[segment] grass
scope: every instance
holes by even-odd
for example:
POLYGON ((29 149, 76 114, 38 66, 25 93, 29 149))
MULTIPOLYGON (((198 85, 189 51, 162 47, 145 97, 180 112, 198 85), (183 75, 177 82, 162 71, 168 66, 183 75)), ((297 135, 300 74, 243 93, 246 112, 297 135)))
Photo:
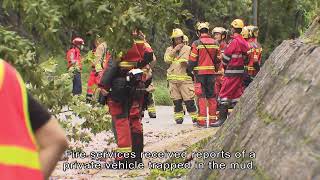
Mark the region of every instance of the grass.
POLYGON ((273 178, 270 178, 264 170, 260 167, 256 165, 257 168, 256 169, 254 173, 254 178, 257 180, 270 180, 273 178))
MULTIPOLYGON (((186 179, 182 177, 184 177, 189 173, 191 169, 175 169, 172 171, 168 170, 164 171, 160 169, 151 169, 150 174, 148 177, 145 178, 148 180, 153 180, 158 179, 161 177, 166 179, 177 178, 181 178, 186 179)), ((193 152, 198 152, 202 150, 208 143, 211 138, 209 137, 207 137, 192 145, 185 150, 188 153, 186 154, 190 154, 193 152)), ((185 162, 185 159, 181 158, 172 158, 166 161, 168 163, 180 163, 185 162)))
POLYGON ((154 93, 154 96, 156 105, 172 105, 172 101, 170 97, 169 90, 167 86, 167 81, 165 80, 156 80, 152 83, 154 83, 156 89, 154 93))

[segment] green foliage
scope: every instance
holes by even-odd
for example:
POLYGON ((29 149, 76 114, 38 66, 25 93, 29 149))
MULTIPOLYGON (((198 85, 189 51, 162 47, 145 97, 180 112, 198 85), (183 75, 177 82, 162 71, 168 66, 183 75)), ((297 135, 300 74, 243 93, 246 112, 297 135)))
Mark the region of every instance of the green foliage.
MULTIPOLYGON (((106 108, 94 103, 90 105, 86 104, 84 95, 76 96, 71 95, 72 70, 66 72, 66 63, 60 54, 62 50, 67 48, 72 37, 77 36, 83 37, 86 40, 85 34, 90 31, 104 36, 107 41, 109 48, 117 52, 123 52, 131 45, 132 41, 131 32, 136 28, 142 29, 148 35, 150 27, 154 27, 162 30, 172 26, 173 22, 178 23, 182 17, 187 15, 186 11, 180 15, 178 10, 183 3, 174 0, 154 1, 149 1, 145 0, 139 1, 114 0, 108 1, 80 0, 39 0, 41 1, 29 0, 21 1, 15 0, 11 1, 3 0, 1 5, 1 9, 4 13, 4 17, 8 17, 4 27, 0 25, 0 57, 5 59, 15 66, 22 75, 23 79, 27 82, 27 86, 32 95, 49 108, 53 115, 63 114, 66 109, 78 117, 85 119, 82 124, 75 126, 70 123, 72 116, 66 116, 66 120, 62 122, 63 126, 67 128, 69 136, 75 140, 89 140, 79 128, 88 128, 92 133, 97 133, 111 128, 111 122, 106 108)), ((91 51, 84 56, 83 69, 83 85, 85 88, 87 78, 93 58, 93 54, 91 51)))
POLYGON ((77 115, 81 118, 84 118, 85 120, 81 127, 90 129, 93 134, 95 134, 106 130, 110 130, 111 128, 111 116, 107 114, 107 110, 106 106, 99 105, 97 102, 94 102, 90 105, 84 102, 85 100, 84 96, 76 97, 75 95, 74 100, 72 105, 70 105, 70 109, 77 115))
POLYGON ((150 180, 154 180, 160 178, 158 177, 163 177, 168 179, 169 178, 181 178, 181 177, 186 175, 189 172, 188 169, 175 169, 172 171, 167 170, 165 171, 160 170, 156 169, 152 169, 151 172, 151 174, 145 179, 150 180))
MULTIPOLYGON (((207 20, 214 26, 218 25, 228 27, 233 18, 241 17, 248 22, 252 21, 251 10, 252 4, 250 0, 237 0, 233 1, 213 0, 194 1, 188 0, 141 0, 137 1, 117 0, 102 1, 94 0, 23 0, 1 0, 0 31, 0 57, 14 65, 27 83, 31 93, 35 96, 55 114, 60 113, 64 107, 68 107, 77 115, 87 120, 82 126, 90 128, 94 133, 110 128, 110 118, 106 114, 107 110, 96 105, 88 106, 84 101, 84 96, 76 97, 71 96, 71 73, 66 72, 64 56, 63 52, 70 46, 71 39, 76 36, 84 37, 87 46, 94 37, 85 36, 88 31, 101 35, 107 40, 108 48, 117 54, 126 50, 132 43, 131 31, 136 28, 143 30, 155 51, 158 61, 155 74, 157 79, 164 79, 167 67, 162 60, 164 50, 170 43, 169 35, 173 27, 179 27, 192 33, 192 27, 186 28, 184 22, 194 16, 196 20, 207 20)), ((291 1, 287 0, 276 1, 268 0, 259 0, 259 17, 260 39, 267 54, 284 39, 297 35, 303 32, 314 16, 319 5, 317 0, 306 1, 302 0, 291 1)), ((155 99, 157 104, 170 105, 171 101, 165 81, 156 83, 155 99)), ((84 87, 90 70, 93 55, 90 51, 84 58, 83 74, 82 78, 84 87)))
MULTIPOLYGON (((110 117, 107 116, 107 112, 105 108, 96 106, 88 106, 84 101, 84 97, 73 97, 71 94, 71 80, 72 73, 68 72, 58 73, 58 70, 65 69, 65 67, 61 67, 61 63, 62 61, 52 57, 40 64, 37 64, 35 60, 33 45, 30 41, 19 36, 14 32, 5 29, 1 26, 0 31, 0 41, 3 46, 1 46, 0 53, 2 57, 3 57, 17 68, 27 83, 28 90, 42 103, 49 108, 52 114, 58 114, 62 112, 64 107, 69 107, 77 115, 86 119, 82 126, 84 128, 91 128, 92 133, 95 133, 110 129, 110 117), (60 62, 60 66, 58 66, 58 61, 60 62)), ((84 135, 72 133, 72 137, 76 139, 84 135)), ((67 129, 76 132, 77 127, 69 127, 70 123, 67 129)), ((90 52, 87 57, 89 59, 93 56, 90 52)), ((71 121, 70 116, 66 122, 71 121)), ((68 123, 63 122, 67 128, 68 123)), ((62 65, 66 65, 63 62, 62 65)))
POLYGON ((285 39, 295 38, 301 35, 312 21, 315 16, 316 11, 319 6, 317 6, 317 0, 312 0, 308 1, 300 0, 291 1, 285 0, 279 1, 263 0, 259 0, 259 13, 260 39, 264 46, 265 50, 266 48, 268 54, 285 39))
POLYGON ((35 70, 34 60, 35 52, 34 54, 33 44, 28 40, 19 36, 16 32, 7 30, 7 29, 2 26, 0 26, 0 58, 2 58, 6 60, 12 64, 15 65, 18 70, 22 73, 25 80, 27 81, 32 80, 36 81, 36 73, 32 72, 29 71, 31 70, 35 70))
MULTIPOLYGON (((152 169, 150 175, 146 178, 149 180, 158 179, 159 177, 170 178, 180 178, 186 175, 191 170, 189 169, 174 169, 173 171, 167 170, 165 171, 157 169, 152 169)), ((210 136, 199 141, 186 149, 185 151, 187 154, 191 154, 193 152, 198 152, 202 151, 206 144, 209 142, 210 138, 210 136)), ((178 163, 185 162, 185 159, 181 158, 172 158, 165 162, 172 163, 178 163)))
POLYGON ((318 31, 317 32, 317 33, 315 37, 314 42, 320 44, 320 30, 318 31))
POLYGON ((92 133, 96 133, 100 132, 104 130, 109 130, 111 127, 111 118, 107 114, 107 110, 105 107, 99 106, 97 102, 93 102, 93 104, 89 104, 85 103, 85 98, 83 95, 79 96, 71 96, 71 80, 72 72, 61 74, 57 74, 56 71, 58 65, 55 60, 51 58, 47 61, 41 64, 40 65, 41 69, 47 73, 44 77, 43 84, 42 88, 31 88, 33 94, 39 94, 38 99, 46 104, 51 110, 53 114, 57 114, 61 112, 64 107, 68 107, 71 111, 79 117, 85 119, 85 121, 81 127, 86 128, 90 128, 92 133))
MULTIPOLYGON (((176 169, 170 170, 166 170, 164 171, 160 169, 152 169, 150 175, 145 179, 152 180, 160 178, 158 177, 171 178, 180 178, 184 176, 188 173, 190 169, 178 168, 176 169)), ((176 164, 180 163, 184 163, 186 161, 182 158, 172 158, 165 162, 170 163, 176 163, 176 164)))
MULTIPOLYGON (((300 36, 306 29, 315 17, 316 13, 319 8, 319 0, 280 0, 276 1, 272 0, 258 0, 258 25, 260 29, 259 40, 264 48, 263 55, 265 59, 272 51, 278 45, 285 39, 295 38, 300 36)), ((184 0, 184 7, 190 11, 194 16, 196 21, 209 21, 212 27, 217 26, 222 26, 230 29, 230 24, 233 19, 240 18, 244 20, 246 24, 253 24, 252 0, 235 0, 231 1, 215 0, 204 0, 200 1, 184 0)))
MULTIPOLYGON (((2 0, 2 6, 3 10, 8 13, 12 11, 16 13, 22 18, 18 20, 18 26, 23 26, 25 31, 26 29, 30 36, 28 36, 33 38, 37 44, 39 43, 44 45, 52 50, 57 49, 61 43, 59 43, 59 37, 57 33, 59 29, 61 22, 62 15, 58 5, 54 3, 56 1, 44 0, 28 0, 20 1, 2 0)), ((39 48, 37 45, 35 48, 39 48)))

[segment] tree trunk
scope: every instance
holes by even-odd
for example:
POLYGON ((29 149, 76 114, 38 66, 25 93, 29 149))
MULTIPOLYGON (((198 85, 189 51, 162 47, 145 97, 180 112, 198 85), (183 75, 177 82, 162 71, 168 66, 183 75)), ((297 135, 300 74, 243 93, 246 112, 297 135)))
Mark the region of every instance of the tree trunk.
POLYGON ((258 0, 253 0, 253 7, 252 5, 253 11, 253 25, 257 26, 258 24, 258 0))

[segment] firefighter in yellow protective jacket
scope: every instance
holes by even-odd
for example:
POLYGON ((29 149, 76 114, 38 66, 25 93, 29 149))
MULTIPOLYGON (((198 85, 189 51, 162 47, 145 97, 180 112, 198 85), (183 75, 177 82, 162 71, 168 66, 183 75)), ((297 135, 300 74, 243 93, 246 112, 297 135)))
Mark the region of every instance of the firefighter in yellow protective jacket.
POLYGON ((174 107, 174 114, 175 120, 177 124, 182 124, 184 119, 183 101, 191 117, 193 122, 195 123, 197 118, 197 110, 194 99, 195 94, 194 93, 194 88, 193 84, 192 77, 187 75, 187 64, 191 49, 191 46, 185 45, 184 40, 184 34, 181 29, 174 29, 171 36, 172 42, 172 46, 168 47, 166 50, 164 57, 165 62, 171 64, 167 72, 167 79, 169 83, 169 87, 170 95, 173 101, 174 107))

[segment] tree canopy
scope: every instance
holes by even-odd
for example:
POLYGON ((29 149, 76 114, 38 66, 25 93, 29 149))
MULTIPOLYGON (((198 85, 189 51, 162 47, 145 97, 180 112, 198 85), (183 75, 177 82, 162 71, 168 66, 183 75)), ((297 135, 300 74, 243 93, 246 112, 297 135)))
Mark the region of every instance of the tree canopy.
MULTIPOLYGON (((68 83, 71 78, 66 71, 57 69, 57 61, 64 61, 65 51, 69 48, 72 38, 78 36, 84 38, 88 47, 93 38, 90 34, 98 34, 106 39, 109 49, 115 52, 125 51, 130 45, 132 40, 131 33, 134 28, 139 28, 144 31, 159 60, 155 70, 159 75, 164 74, 166 67, 161 59, 166 46, 170 43, 169 35, 174 27, 182 28, 190 36, 194 36, 194 26, 197 21, 209 21, 212 27, 223 26, 228 28, 231 21, 235 18, 245 19, 246 24, 251 24, 253 20, 252 10, 253 0, 235 0, 231 1, 219 0, 139 0, 135 1, 121 0, 25 0, 0 0, 0 58, 7 60, 15 66, 28 84, 30 91, 34 94, 55 113, 61 112, 64 106, 68 105, 88 120, 94 126, 94 120, 99 116, 103 119, 104 110, 97 110, 91 113, 81 100, 71 96, 68 83)), ((320 3, 316 0, 256 0, 258 4, 258 25, 260 29, 260 35, 259 39, 262 43, 265 57, 284 39, 297 37, 302 34, 317 12, 320 3)), ((92 54, 88 53, 84 59, 90 59, 92 54)))

